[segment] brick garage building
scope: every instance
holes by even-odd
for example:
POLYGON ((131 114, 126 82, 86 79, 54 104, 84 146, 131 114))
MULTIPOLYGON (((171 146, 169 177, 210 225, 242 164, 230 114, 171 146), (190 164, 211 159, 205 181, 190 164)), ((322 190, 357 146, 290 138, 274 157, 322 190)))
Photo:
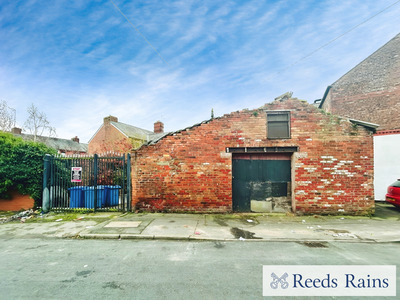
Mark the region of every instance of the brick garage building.
POLYGON ((373 148, 372 129, 368 125, 327 114, 304 101, 296 99, 285 99, 267 104, 259 109, 234 112, 167 135, 151 142, 134 152, 132 166, 133 206, 140 210, 159 211, 182 211, 211 212, 246 211, 271 212, 292 211, 301 214, 366 214, 374 211, 373 191, 373 148))
POLYGON ((88 149, 90 154, 100 154, 108 152, 114 152, 125 153, 130 152, 153 139, 158 138, 165 135, 163 122, 157 121, 154 125, 154 132, 134 126, 120 122, 118 122, 118 118, 113 116, 108 116, 103 119, 103 123, 91 139, 90 138, 88 149))

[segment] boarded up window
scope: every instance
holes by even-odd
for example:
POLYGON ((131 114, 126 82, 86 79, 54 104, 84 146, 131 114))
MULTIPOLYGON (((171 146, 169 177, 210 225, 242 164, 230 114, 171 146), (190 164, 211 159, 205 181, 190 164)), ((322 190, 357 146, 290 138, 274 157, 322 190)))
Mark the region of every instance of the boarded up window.
POLYGON ((290 112, 267 112, 267 134, 268 134, 267 138, 270 139, 285 139, 290 138, 290 112))

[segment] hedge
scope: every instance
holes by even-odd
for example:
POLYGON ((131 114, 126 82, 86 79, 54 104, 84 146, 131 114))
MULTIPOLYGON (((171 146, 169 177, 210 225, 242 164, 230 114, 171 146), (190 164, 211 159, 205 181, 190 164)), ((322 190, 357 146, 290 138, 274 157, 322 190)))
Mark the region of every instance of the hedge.
POLYGON ((45 154, 53 154, 57 152, 53 149, 48 147, 44 144, 35 142, 25 141, 22 138, 16 137, 9 133, 0 132, 0 198, 6 199, 10 197, 8 192, 12 190, 18 190, 20 193, 30 195, 35 201, 36 206, 41 206, 42 198, 43 164, 43 159, 45 154))

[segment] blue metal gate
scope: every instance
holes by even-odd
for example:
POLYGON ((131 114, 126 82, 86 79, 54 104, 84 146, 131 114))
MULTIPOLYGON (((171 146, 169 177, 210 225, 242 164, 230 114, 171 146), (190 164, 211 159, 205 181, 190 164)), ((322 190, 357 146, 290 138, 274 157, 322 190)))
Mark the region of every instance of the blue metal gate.
POLYGON ((43 206, 53 210, 82 210, 105 211, 131 211, 131 187, 130 164, 130 154, 122 155, 113 153, 100 156, 96 154, 91 156, 64 156, 58 155, 54 156, 46 155, 44 165, 43 206))

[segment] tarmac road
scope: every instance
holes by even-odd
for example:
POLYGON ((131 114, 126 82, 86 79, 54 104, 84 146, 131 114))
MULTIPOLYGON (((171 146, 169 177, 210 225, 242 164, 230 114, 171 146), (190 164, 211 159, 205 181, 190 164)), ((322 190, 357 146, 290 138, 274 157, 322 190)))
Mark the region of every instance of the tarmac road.
MULTIPOLYGON (((382 265, 387 264, 400 266, 398 255, 400 248, 400 243, 358 243, 328 241, 312 243, 296 242, 198 241, 138 240, 99 240, 24 238, 2 238, 0 245, 0 299, 203 299, 262 299, 262 266, 283 264, 304 265, 314 264, 323 265, 382 265)), ((397 295, 400 295, 400 285, 397 284, 397 295)), ((397 283, 400 275, 397 271, 397 283)), ((324 297, 328 299, 335 297, 324 297)))

